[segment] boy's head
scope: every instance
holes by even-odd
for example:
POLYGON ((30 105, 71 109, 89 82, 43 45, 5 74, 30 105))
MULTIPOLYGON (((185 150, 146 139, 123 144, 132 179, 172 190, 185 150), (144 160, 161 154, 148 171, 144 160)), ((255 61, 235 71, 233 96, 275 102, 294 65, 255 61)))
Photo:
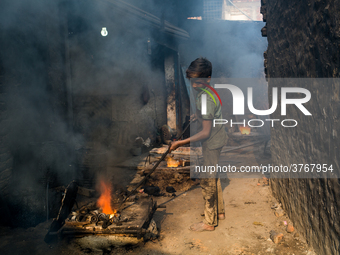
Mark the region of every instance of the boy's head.
POLYGON ((210 78, 212 73, 212 65, 210 61, 205 58, 201 58, 203 57, 199 58, 198 58, 192 62, 186 71, 186 76, 188 79, 193 78, 210 78))

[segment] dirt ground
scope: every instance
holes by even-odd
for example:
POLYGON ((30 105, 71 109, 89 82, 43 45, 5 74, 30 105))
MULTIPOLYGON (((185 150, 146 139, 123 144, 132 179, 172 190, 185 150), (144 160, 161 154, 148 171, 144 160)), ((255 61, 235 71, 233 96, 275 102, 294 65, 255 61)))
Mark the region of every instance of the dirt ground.
MULTIPOLYGON (((56 243, 48 245, 43 240, 51 221, 40 224, 34 228, 20 229, 0 228, 0 254, 49 254, 53 255, 66 254, 172 254, 199 254, 252 255, 277 254, 298 255, 302 254, 315 255, 297 229, 292 233, 287 233, 283 221, 290 223, 290 219, 285 215, 277 218, 274 214, 274 209, 270 209, 274 203, 278 203, 272 196, 268 183, 261 178, 236 178, 232 179, 224 178, 222 182, 226 213, 226 219, 220 222, 213 232, 193 232, 188 229, 190 225, 203 220, 202 215, 204 206, 200 185, 195 185, 185 192, 177 192, 177 197, 156 197, 158 204, 166 205, 166 208, 159 208, 153 216, 159 230, 159 238, 136 246, 112 247, 108 250, 98 251, 84 250, 72 241, 62 240, 56 243), (272 229, 284 234, 284 239, 279 243, 274 245, 269 233, 272 229)), ((126 181, 135 174, 135 170, 125 169, 126 181)), ((249 159, 249 155, 244 155, 249 159)))

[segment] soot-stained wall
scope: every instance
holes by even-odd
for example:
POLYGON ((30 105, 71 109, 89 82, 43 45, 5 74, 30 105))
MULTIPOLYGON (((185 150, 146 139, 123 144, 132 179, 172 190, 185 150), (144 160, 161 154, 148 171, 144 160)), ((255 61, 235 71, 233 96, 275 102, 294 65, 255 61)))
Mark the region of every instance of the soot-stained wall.
MULTIPOLYGON (((311 0, 302 2, 294 1, 269 0, 263 1, 267 14, 268 62, 269 94, 273 85, 270 81, 271 78, 340 78, 340 59, 339 55, 340 39, 340 24, 339 20, 340 4, 338 0, 325 1, 311 0)), ((313 116, 305 116, 298 110, 288 111, 289 118, 296 119, 299 123, 297 128, 285 128, 278 126, 271 129, 271 147, 273 164, 278 164, 288 165, 292 163, 299 164, 332 164, 334 171, 339 171, 340 164, 339 151, 340 143, 339 134, 340 126, 339 119, 340 107, 339 94, 340 86, 338 82, 333 82, 326 86, 307 86, 313 95, 307 106, 313 116)), ((339 254, 340 245, 339 238, 340 233, 339 218, 340 205, 339 201, 340 193, 338 179, 319 179, 315 178, 305 179, 283 179, 271 179, 271 186, 274 194, 282 204, 299 232, 305 236, 309 244, 313 246, 317 254, 339 254)), ((282 118, 278 110, 270 117, 278 119, 282 118)))
POLYGON ((1 131, 2 129, 0 168, 1 180, 1 218, 8 219, 4 222, 13 226, 31 226, 46 218, 46 188, 48 183, 60 184, 69 182, 76 175, 73 166, 75 145, 83 139, 71 130, 67 118, 67 110, 68 106, 66 98, 65 75, 64 40, 62 16, 60 12, 60 2, 53 2, 47 3, 33 0, 16 2, 6 1, 1 1, 1 45, 0 49, 1 59, 1 65, 2 101, 5 106, 1 115, 1 131))

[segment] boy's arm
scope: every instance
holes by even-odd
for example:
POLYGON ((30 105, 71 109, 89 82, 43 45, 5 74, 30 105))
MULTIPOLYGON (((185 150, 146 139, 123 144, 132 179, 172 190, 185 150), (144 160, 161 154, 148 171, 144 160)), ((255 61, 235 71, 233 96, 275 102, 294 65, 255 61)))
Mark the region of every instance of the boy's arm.
POLYGON ((202 123, 202 130, 193 136, 186 139, 172 142, 170 146, 170 152, 176 149, 181 146, 182 146, 191 142, 195 142, 206 139, 207 138, 210 136, 212 125, 212 120, 203 120, 202 123))

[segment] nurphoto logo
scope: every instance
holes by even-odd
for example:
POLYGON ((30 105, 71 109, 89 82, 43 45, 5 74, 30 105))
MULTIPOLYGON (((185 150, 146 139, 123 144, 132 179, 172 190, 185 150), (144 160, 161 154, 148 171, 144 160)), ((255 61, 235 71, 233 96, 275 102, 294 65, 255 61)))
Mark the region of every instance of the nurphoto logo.
MULTIPOLYGON (((309 116, 313 115, 302 105, 307 102, 311 99, 311 95, 310 91, 304 88, 296 87, 281 87, 281 116, 286 116, 286 108, 288 104, 295 105, 304 115, 309 116), (304 98, 297 98, 291 99, 287 98, 287 93, 297 93, 306 95, 304 98)), ((235 85, 229 84, 214 84, 216 89, 227 89, 231 92, 233 100, 233 115, 245 115, 244 102, 245 98, 243 93, 241 89, 235 85)), ((247 91, 247 102, 248 108, 250 112, 256 115, 262 116, 267 115, 274 113, 277 108, 278 104, 278 88, 273 86, 272 91, 272 103, 270 109, 262 110, 255 109, 253 102, 253 88, 248 86, 247 91)), ((278 119, 265 119, 265 121, 271 122, 271 126, 274 127, 274 121, 281 121, 281 124, 284 127, 294 127, 298 124, 296 120, 292 119, 286 119, 282 120, 278 119)), ((201 89, 208 93, 206 94, 202 94, 201 107, 201 111, 202 115, 207 115, 207 94, 211 96, 216 106, 216 101, 211 93, 205 89, 201 89)), ((261 127, 264 125, 264 121, 261 119, 252 119, 247 122, 249 127, 261 127)), ((224 124, 228 124, 228 120, 224 119, 214 119, 213 126, 224 124)), ((246 126, 246 119, 241 122, 234 122, 230 120, 231 127, 234 124, 246 126)), ((209 86, 209 87, 216 95, 220 101, 221 105, 223 104, 218 94, 215 89, 209 86)))

